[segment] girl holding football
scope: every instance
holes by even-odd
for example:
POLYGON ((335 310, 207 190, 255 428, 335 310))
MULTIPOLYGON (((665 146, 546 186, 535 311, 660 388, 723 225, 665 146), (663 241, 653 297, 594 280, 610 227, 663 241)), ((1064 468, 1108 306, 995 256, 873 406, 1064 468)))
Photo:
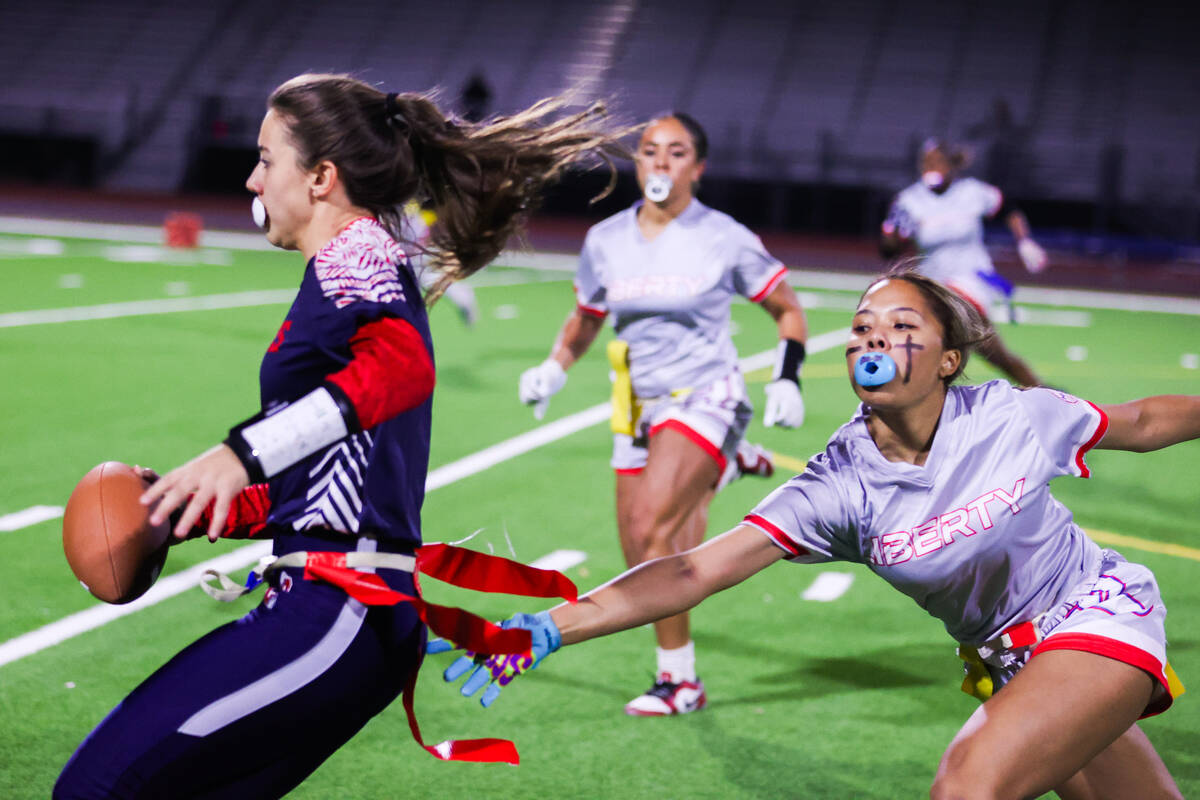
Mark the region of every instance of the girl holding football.
MULTIPOLYGON (((521 375, 519 395, 540 416, 551 396, 565 386, 567 369, 589 349, 606 319, 611 319, 616 335, 607 352, 615 374, 613 419, 617 525, 624 557, 629 566, 696 546, 704 539, 708 508, 718 486, 741 471, 769 476, 773 468, 766 452, 742 440, 752 412, 729 331, 731 299, 739 294, 762 306, 778 324, 779 344, 773 380, 767 384, 765 424, 798 427, 805 417, 798 376, 805 356, 806 320, 781 263, 768 254, 758 237, 727 215, 701 204, 694 194, 706 166, 708 143, 704 129, 689 115, 675 112, 650 121, 642 131, 635 155, 637 179, 645 199, 592 227, 586 236, 575 280, 576 305, 563 325, 547 360, 521 375)), ((707 699, 697 674, 687 612, 656 622, 657 676, 653 686, 624 707, 628 714, 652 716, 686 713, 703 707, 707 699)))
POLYGON ((275 557, 264 602, 248 614, 191 644, 134 690, 81 744, 58 779, 55 798, 274 797, 285 795, 397 696, 410 688, 423 655, 425 635, 413 573, 421 554, 420 514, 428 464, 434 365, 424 297, 402 248, 402 208, 409 199, 427 203, 440 217, 426 249, 441 275, 432 295, 490 263, 538 201, 541 190, 574 163, 621 152, 615 137, 596 127, 602 108, 549 119, 563 104, 549 100, 511 117, 474 125, 452 120, 421 94, 387 94, 347 75, 300 75, 271 93, 258 141, 260 158, 247 183, 268 242, 302 254, 307 264, 298 294, 264 356, 260 372, 262 412, 233 428, 226 441, 160 478, 142 497, 156 526, 170 516, 175 536, 272 538, 275 557), (399 597, 395 605, 372 604, 371 596, 399 597))
POLYGON ((984 700, 945 750, 932 787, 932 798, 1027 798, 1052 790, 1068 800, 1099 798, 1179 798, 1178 788, 1136 720, 1166 710, 1181 688, 1167 662, 1163 602, 1151 571, 1093 543, 1049 490, 1048 482, 1058 475, 1090 476, 1085 456, 1092 447, 1142 452, 1200 438, 1200 396, 1156 396, 1117 405, 1097 405, 1044 387, 1020 391, 1003 381, 955 387, 971 349, 987 335, 988 327, 972 307, 944 286, 913 271, 896 271, 870 285, 858 304, 846 353, 847 370, 862 405, 804 470, 763 500, 737 528, 686 552, 668 555, 630 570, 571 604, 504 623, 532 631, 533 663, 491 658, 467 682, 474 691, 494 676, 506 683, 562 644, 571 644, 678 614, 782 559, 805 564, 841 560, 864 564, 943 622, 967 668, 963 689, 984 700))

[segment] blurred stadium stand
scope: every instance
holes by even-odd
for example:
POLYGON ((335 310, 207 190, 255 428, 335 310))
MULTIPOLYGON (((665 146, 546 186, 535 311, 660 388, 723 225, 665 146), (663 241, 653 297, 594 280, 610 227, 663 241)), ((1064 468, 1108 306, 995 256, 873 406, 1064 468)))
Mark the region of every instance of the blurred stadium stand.
MULTIPOLYGON (((184 4, 144 0, 4 0, 0 43, 0 180, 128 191, 239 192, 249 168, 266 95, 276 84, 302 71, 347 71, 395 90, 441 89, 442 103, 453 105, 471 74, 482 74, 491 90, 489 113, 506 113, 573 85, 613 100, 622 117, 635 122, 670 107, 688 110, 705 124, 713 141, 704 197, 754 226, 869 235, 890 195, 914 178, 915 153, 924 137, 936 134, 973 145, 976 174, 994 180, 1020 201, 1039 228, 1190 243, 1200 240, 1200 64, 1195 52, 1200 6, 1196 2, 1049 0, 840 0, 836 2, 766 2, 762 0, 447 0, 435 3, 410 0, 239 0, 184 4)), ((550 210, 579 211, 592 182, 551 197, 550 210)), ((615 201, 628 201, 632 190, 627 179, 615 201)))

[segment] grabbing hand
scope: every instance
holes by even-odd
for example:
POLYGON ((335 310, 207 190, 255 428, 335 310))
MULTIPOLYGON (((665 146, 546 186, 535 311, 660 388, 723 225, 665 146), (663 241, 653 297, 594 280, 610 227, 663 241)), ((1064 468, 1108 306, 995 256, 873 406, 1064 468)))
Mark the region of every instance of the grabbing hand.
POLYGON ((173 531, 176 538, 186 538, 208 504, 213 502, 212 517, 207 532, 209 540, 216 541, 222 530, 232 501, 237 494, 251 482, 242 463, 228 446, 220 444, 160 478, 144 492, 140 499, 142 505, 151 506, 159 500, 151 513, 150 524, 157 525, 170 518, 174 524, 173 531), (186 502, 181 516, 171 513, 186 502))
MULTIPOLYGON (((531 650, 525 653, 513 654, 499 654, 486 657, 469 652, 456 660, 443 672, 445 682, 453 682, 465 674, 470 673, 460 690, 463 696, 471 696, 487 684, 480 701, 485 708, 490 706, 498 697, 502 688, 519 675, 535 668, 546 657, 561 647, 561 635, 547 610, 534 615, 521 613, 501 623, 502 629, 521 628, 531 631, 531 650)), ((430 641, 427 647, 429 653, 443 652, 451 648, 446 640, 436 639, 430 641)))
POLYGON ((548 406, 549 398, 563 388, 567 380, 566 372, 556 359, 548 358, 542 363, 523 372, 519 382, 519 399, 525 405, 534 405, 534 417, 540 420, 544 415, 548 406))
POLYGON ((1026 237, 1018 241, 1017 247, 1019 256, 1027 270, 1031 273, 1039 273, 1044 270, 1047 264, 1047 256, 1043 248, 1030 238, 1026 237))
POLYGON ((799 386, 795 381, 781 377, 765 385, 766 401, 764 416, 764 425, 788 428, 794 428, 802 425, 805 417, 805 409, 799 386))

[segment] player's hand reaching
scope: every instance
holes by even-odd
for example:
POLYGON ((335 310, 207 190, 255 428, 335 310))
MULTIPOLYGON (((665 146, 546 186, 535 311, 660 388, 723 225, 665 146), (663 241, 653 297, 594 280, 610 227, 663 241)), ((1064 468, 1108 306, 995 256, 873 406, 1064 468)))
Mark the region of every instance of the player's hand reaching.
POLYGON ((534 417, 541 420, 547 409, 550 397, 562 389, 567 381, 567 373, 555 358, 548 358, 541 364, 526 370, 522 373, 519 383, 519 400, 526 405, 534 405, 534 417))
MULTIPOLYGON (((517 614, 500 624, 504 629, 521 628, 531 631, 531 650, 525 653, 482 656, 470 652, 454 661, 443 673, 445 682, 454 682, 464 675, 468 675, 461 689, 461 695, 472 696, 486 685, 480 701, 485 708, 490 706, 498 697, 502 688, 510 683, 517 676, 535 668, 546 657, 561 647, 561 635, 548 610, 536 614, 517 614)), ((427 646, 427 652, 433 654, 453 649, 453 645, 443 639, 432 639, 427 646)))
POLYGON ((1019 257, 1028 271, 1035 274, 1043 271, 1047 264, 1047 255, 1043 248, 1036 243, 1033 239, 1026 237, 1019 240, 1017 245, 1019 257))
POLYGON ((155 526, 170 518, 173 523, 173 532, 176 537, 187 538, 206 507, 212 502, 212 516, 207 532, 210 540, 215 541, 219 538, 234 497, 250 483, 250 478, 240 460, 228 446, 220 444, 168 473, 150 486, 140 499, 143 505, 151 506, 161 498, 151 514, 150 523, 155 526), (183 508, 182 516, 172 513, 179 507, 183 508))
POLYGON ((794 428, 802 425, 805 417, 805 409, 799 385, 795 381, 785 378, 779 378, 765 385, 766 403, 764 414, 764 425, 768 427, 773 426, 788 428, 794 428))

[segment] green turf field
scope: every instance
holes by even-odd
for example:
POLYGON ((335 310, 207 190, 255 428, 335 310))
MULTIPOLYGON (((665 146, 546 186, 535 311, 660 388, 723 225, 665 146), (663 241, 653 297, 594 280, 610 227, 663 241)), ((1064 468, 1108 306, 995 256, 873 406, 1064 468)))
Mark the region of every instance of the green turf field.
MULTIPOLYGON (((860 567, 779 565, 701 606, 692 618, 699 665, 711 701, 707 710, 681 719, 628 719, 621 706, 649 685, 654 667, 651 631, 639 629, 564 651, 512 687, 486 713, 439 680, 449 655, 432 656, 419 684, 417 710, 429 743, 452 737, 503 736, 517 741, 522 766, 438 763, 413 744, 400 703, 395 703, 292 794, 298 798, 924 798, 940 753, 975 703, 958 690, 959 664, 940 624, 860 567), (800 597, 821 571, 852 573, 851 589, 830 603, 800 597)), ((223 438, 229 426, 256 411, 258 362, 286 309, 286 301, 224 309, 129 315, 158 306, 111 306, 103 319, 61 322, 16 313, 295 288, 303 268, 296 254, 217 250, 170 256, 77 238, 31 246, 28 239, 0 235, 0 326, 2 517, 37 505, 60 506, 85 470, 107 459, 171 468, 223 438)), ((0 798, 46 798, 62 764, 93 725, 143 677, 196 636, 250 609, 255 599, 224 606, 193 590, 0 667, 0 798)), ((475 330, 465 329, 447 303, 432 312, 439 377, 435 401, 432 467, 441 466, 605 400, 608 382, 601 346, 594 347, 539 424, 516 400, 517 375, 542 359, 572 302, 569 275, 490 267, 477 284, 483 314, 475 330)), ((596 425, 430 492, 423 515, 427 541, 454 541, 482 529, 470 546, 530 561, 558 549, 584 550, 588 559, 567 572, 584 590, 622 571, 613 515, 608 433, 596 425)), ((1092 453, 1093 480, 1060 479, 1054 489, 1087 529, 1136 538, 1121 551, 1155 570, 1169 606, 1170 660, 1186 684, 1200 683, 1200 534, 1199 443, 1151 454, 1092 453)), ((1097 402, 1116 402, 1154 393, 1200 393, 1200 371, 1180 365, 1183 355, 1200 351, 1200 316, 1084 309, 1087 327, 1035 324, 1002 327, 1004 338, 1052 383, 1097 402), (1087 348, 1083 360, 1068 359, 1067 348, 1087 348)), ((53 519, 0 534, 0 644, 96 604, 71 576, 61 552, 59 520, 53 519)), ((750 437, 801 461, 817 450, 856 406, 837 347, 813 355, 805 369, 806 426, 796 432, 752 426, 750 437)), ((1195 692, 1144 725, 1186 795, 1200 795, 1200 696, 1195 692)), ((745 479, 724 490, 711 509, 710 533, 732 527, 786 472, 773 480, 745 479)), ((427 582, 428 596, 498 618, 545 604, 461 592, 427 582)), ((844 327, 855 292, 812 290, 809 322, 812 336, 844 327)), ((773 325, 762 310, 744 303, 734 307, 738 348, 746 356, 772 347, 773 325)), ((193 542, 171 551, 168 574, 241 545, 193 542)), ((749 373, 752 395, 761 405, 764 370, 749 373)), ((977 382, 994 376, 980 361, 967 372, 977 382)))

